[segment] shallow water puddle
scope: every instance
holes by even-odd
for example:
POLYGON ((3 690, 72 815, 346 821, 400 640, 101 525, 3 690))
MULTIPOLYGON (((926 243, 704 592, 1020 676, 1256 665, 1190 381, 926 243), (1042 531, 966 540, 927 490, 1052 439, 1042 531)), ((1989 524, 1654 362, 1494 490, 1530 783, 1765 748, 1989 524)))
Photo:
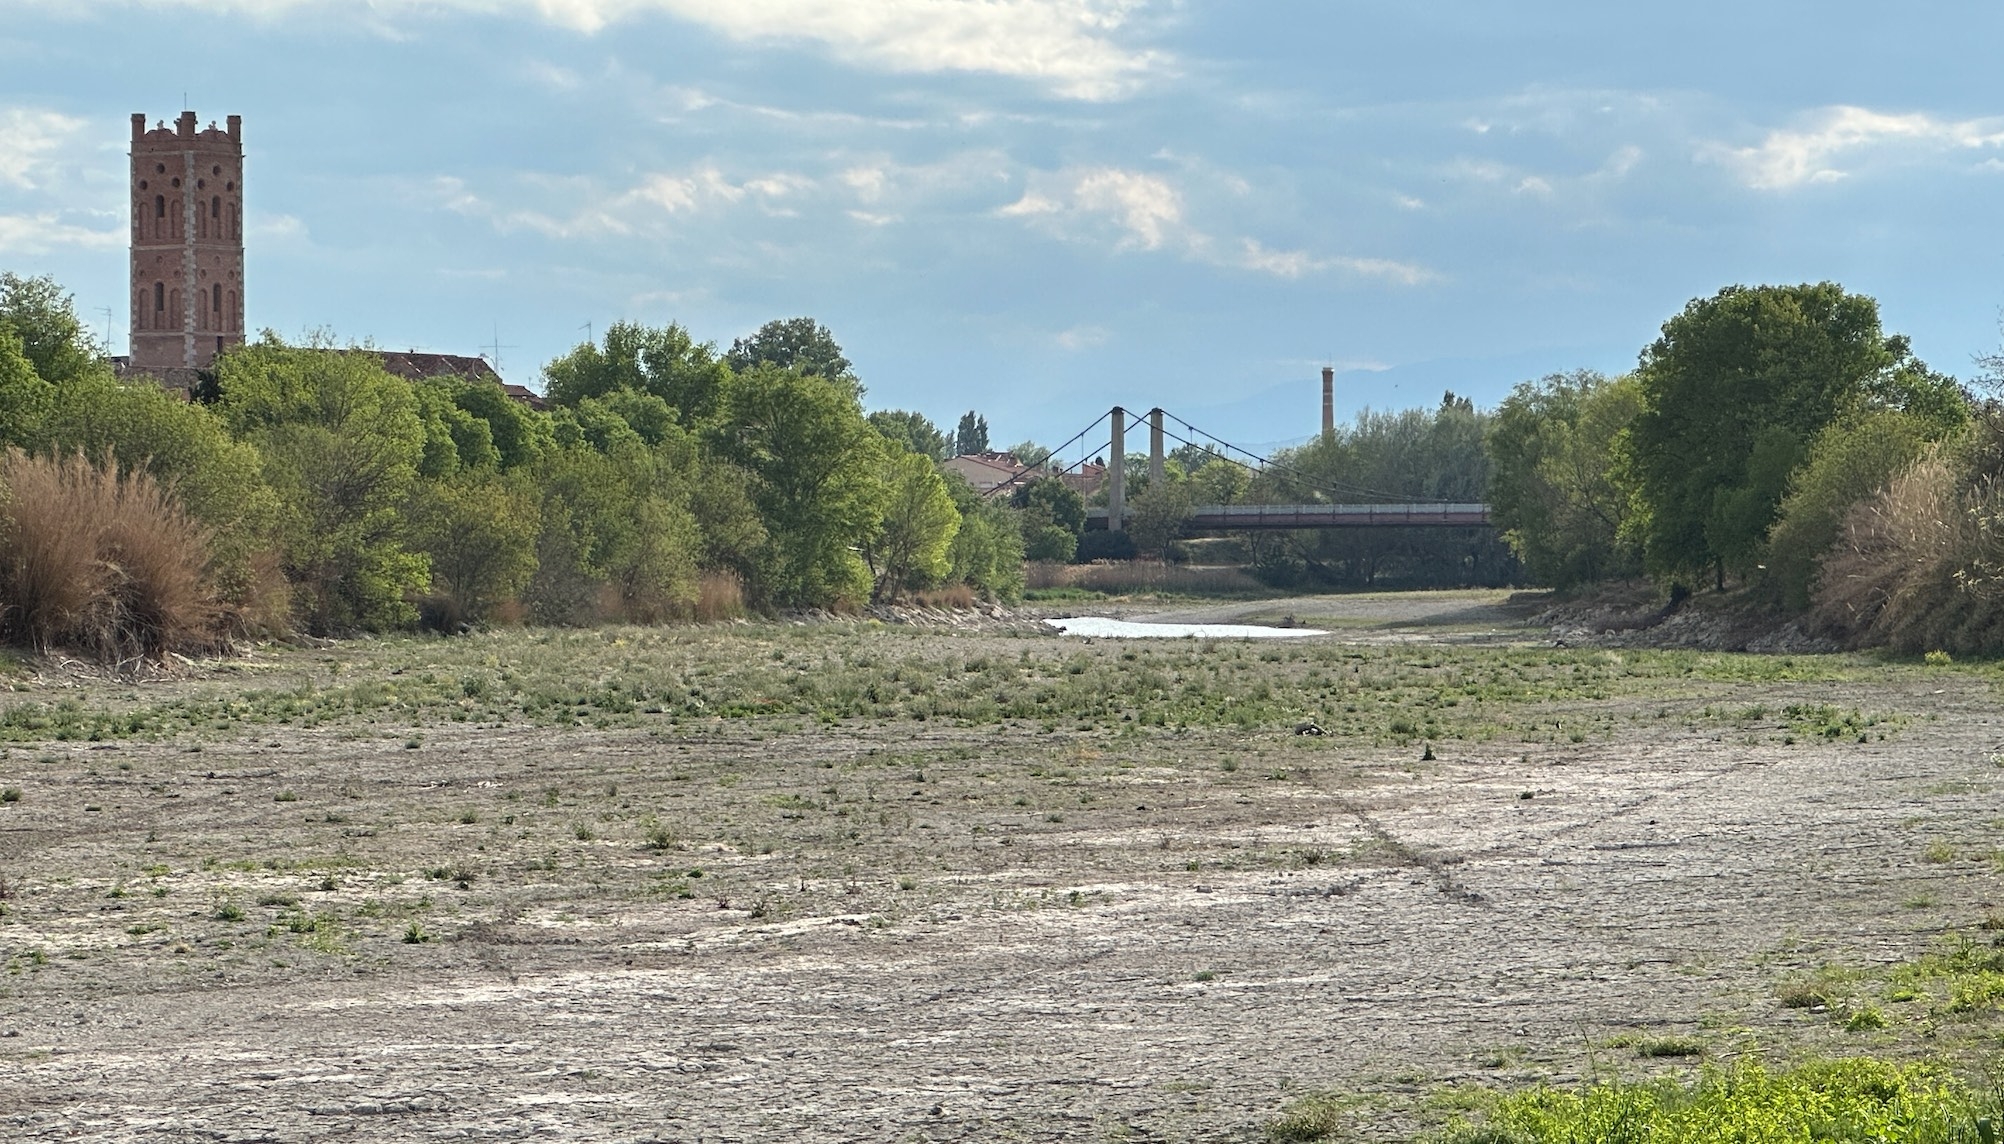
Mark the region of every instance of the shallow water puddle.
POLYGON ((1284 628, 1253 625, 1186 623, 1146 623, 1099 617, 1078 617, 1074 618, 1051 618, 1044 621, 1064 634, 1092 638, 1204 638, 1229 639, 1292 638, 1325 635, 1324 631, 1311 628, 1284 628))

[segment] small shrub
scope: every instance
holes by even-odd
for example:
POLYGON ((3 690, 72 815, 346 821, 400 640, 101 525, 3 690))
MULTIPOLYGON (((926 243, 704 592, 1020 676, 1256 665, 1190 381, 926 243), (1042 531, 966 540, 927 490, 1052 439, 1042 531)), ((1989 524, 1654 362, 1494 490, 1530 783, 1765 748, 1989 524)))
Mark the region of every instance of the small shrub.
POLYGON ((431 937, 418 922, 412 921, 405 930, 402 941, 407 944, 420 944, 430 941, 431 937))
POLYGON ((1952 657, 1948 652, 1937 649, 1926 652, 1923 657, 1923 662, 1928 666, 1935 667, 1951 665, 1953 661, 1952 657))
POLYGON ((23 796, 21 789, 14 787, 0 788, 0 804, 12 804, 20 802, 23 796))
POLYGON ((1872 1005, 1865 1005, 1851 1012, 1845 1019, 1844 1028, 1848 1031, 1856 1032, 1881 1029, 1887 1026, 1888 1020, 1883 1011, 1872 1005))
POLYGON ((234 900, 226 899, 219 903, 215 910, 214 915, 215 920, 227 922, 238 922, 244 919, 244 911, 234 900))

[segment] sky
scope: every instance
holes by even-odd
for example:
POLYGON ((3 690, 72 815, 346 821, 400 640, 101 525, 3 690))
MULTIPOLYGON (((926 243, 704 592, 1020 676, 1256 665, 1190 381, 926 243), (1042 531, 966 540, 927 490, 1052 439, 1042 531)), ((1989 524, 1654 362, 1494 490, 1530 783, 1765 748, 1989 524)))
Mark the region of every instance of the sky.
POLYGON ((1999 343, 2004 290, 2003 5, 1985 2, 1662 3, 1320 0, 0 0, 0 270, 54 276, 125 352, 128 116, 244 116, 248 324, 297 339, 315 330, 388 348, 497 356, 508 380, 541 388, 540 366, 616 320, 677 324, 722 348, 771 319, 807 315, 830 326, 866 385, 868 407, 918 409, 948 429, 965 409, 985 415, 995 444, 1063 441, 1114 405, 1158 407, 1234 442, 1264 448, 1305 439, 1319 427, 1321 366, 1336 367, 1339 414, 1437 404, 1448 388, 1491 406, 1519 382, 1577 368, 1622 372, 1684 304, 1733 284, 1834 281, 1879 299, 1883 321, 1934 367, 1967 378, 1999 343))

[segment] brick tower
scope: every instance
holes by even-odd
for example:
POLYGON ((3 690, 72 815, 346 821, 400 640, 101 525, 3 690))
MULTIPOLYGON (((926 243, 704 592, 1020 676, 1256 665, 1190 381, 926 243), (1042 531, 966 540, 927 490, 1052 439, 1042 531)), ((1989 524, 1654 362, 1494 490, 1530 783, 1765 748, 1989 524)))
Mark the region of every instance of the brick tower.
POLYGON ((132 115, 130 369, 164 376, 169 369, 207 369, 219 351, 244 339, 244 272, 241 116, 228 116, 226 131, 212 124, 198 132, 195 112, 185 110, 172 128, 163 123, 148 131, 144 114, 132 115))

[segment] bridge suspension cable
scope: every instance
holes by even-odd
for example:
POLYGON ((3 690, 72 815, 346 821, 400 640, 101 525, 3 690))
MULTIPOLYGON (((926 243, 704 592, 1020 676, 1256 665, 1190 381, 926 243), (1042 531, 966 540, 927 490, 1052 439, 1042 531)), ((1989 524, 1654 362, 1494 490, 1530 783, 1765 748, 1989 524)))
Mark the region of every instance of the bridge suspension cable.
POLYGON ((1088 456, 1095 452, 1103 452, 1111 447, 1110 440, 1097 449, 1083 452, 1078 462, 1065 464, 1054 469, 1050 468, 1049 459, 1059 457, 1067 448, 1080 441, 1109 419, 1113 412, 1109 410, 1049 453, 1044 464, 1012 475, 1007 479, 981 494, 984 499, 1011 488, 1028 478, 1033 479, 1037 476, 1068 473, 1075 467, 1082 469, 1088 456))
POLYGON ((1344 482, 1315 477, 1294 466, 1258 454, 1233 444, 1190 423, 1179 416, 1164 410, 1164 416, 1193 433, 1255 461, 1257 465, 1247 463, 1225 453, 1219 453, 1205 445, 1188 439, 1164 429, 1164 435, 1196 448, 1204 449, 1214 455, 1254 472, 1263 472, 1270 469, 1291 476, 1303 487, 1329 495, 1355 495, 1378 498, 1391 503, 1426 503, 1437 504, 1456 503, 1442 498, 1392 493, 1344 482))

